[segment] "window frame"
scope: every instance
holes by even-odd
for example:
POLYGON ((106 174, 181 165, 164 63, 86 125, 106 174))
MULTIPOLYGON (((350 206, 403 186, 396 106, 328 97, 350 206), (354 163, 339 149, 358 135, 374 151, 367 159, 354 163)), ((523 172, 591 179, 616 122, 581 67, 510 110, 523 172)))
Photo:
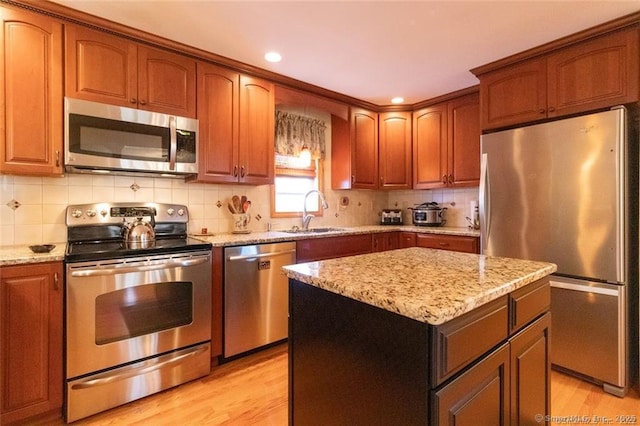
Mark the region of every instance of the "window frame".
MULTIPOLYGON (((314 167, 304 168, 291 168, 274 166, 274 183, 270 185, 270 216, 273 218, 292 218, 301 217, 302 212, 275 212, 276 200, 276 189, 275 178, 279 176, 315 177, 317 184, 317 190, 324 193, 324 175, 323 171, 324 165, 322 159, 312 160, 312 164, 315 164, 315 171, 314 167)), ((318 210, 308 210, 307 213, 315 215, 317 217, 322 217, 324 211, 321 207, 321 203, 318 195, 316 194, 318 198, 318 210)))

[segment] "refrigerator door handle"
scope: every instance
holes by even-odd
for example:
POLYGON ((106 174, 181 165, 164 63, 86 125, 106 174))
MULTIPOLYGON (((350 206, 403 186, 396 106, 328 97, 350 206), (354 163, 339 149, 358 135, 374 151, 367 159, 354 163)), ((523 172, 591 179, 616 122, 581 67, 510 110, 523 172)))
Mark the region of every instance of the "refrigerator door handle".
POLYGON ((606 295, 613 296, 619 296, 619 290, 617 289, 606 288, 589 286, 564 282, 550 280, 551 287, 590 293, 606 295))
POLYGON ((485 252, 490 229, 489 230, 490 218, 490 184, 488 176, 488 155, 484 152, 481 157, 481 168, 479 190, 479 204, 481 227, 480 225, 481 241, 481 253, 485 252))

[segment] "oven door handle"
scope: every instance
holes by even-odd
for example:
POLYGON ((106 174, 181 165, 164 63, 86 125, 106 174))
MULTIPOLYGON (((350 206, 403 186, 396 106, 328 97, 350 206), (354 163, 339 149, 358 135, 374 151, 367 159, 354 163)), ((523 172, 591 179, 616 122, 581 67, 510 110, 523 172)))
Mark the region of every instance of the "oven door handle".
POLYGON ((196 356, 208 350, 208 345, 204 345, 197 347, 179 351, 175 353, 165 355, 158 358, 145 361, 121 368, 114 372, 107 372, 94 377, 94 378, 72 384, 72 389, 84 389, 108 384, 114 382, 119 381, 146 374, 158 370, 167 366, 182 362, 189 358, 196 356))
POLYGON ((184 260, 172 259, 163 260, 153 264, 149 265, 128 266, 126 263, 120 264, 123 266, 114 266, 85 269, 77 269, 71 271, 71 277, 82 277, 104 275, 113 275, 126 273, 139 272, 178 267, 186 267, 193 266, 207 262, 210 258, 207 256, 201 256, 203 257, 192 258, 184 260))

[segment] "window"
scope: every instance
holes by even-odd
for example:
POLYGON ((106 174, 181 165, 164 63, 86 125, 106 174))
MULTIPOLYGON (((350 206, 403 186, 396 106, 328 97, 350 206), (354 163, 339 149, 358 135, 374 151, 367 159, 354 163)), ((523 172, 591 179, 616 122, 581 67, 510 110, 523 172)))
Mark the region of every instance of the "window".
POLYGON ((327 122, 331 122, 330 114, 305 110, 302 115, 294 107, 294 111, 277 110, 275 118, 275 177, 271 192, 271 217, 299 217, 302 212, 306 202, 306 211, 317 216, 322 216, 323 210, 321 206, 319 196, 309 196, 305 201, 305 195, 313 189, 322 191, 323 175, 322 173, 326 142, 325 131, 327 122))
MULTIPOLYGON (((299 157, 293 156, 276 155, 276 160, 275 181, 272 187, 272 217, 298 217, 303 210, 304 202, 304 196, 312 189, 322 190, 322 161, 318 159, 312 160, 310 165, 301 164, 299 157)), ((323 209, 320 208, 319 196, 309 196, 306 204, 307 212, 318 216, 322 216, 323 209)))

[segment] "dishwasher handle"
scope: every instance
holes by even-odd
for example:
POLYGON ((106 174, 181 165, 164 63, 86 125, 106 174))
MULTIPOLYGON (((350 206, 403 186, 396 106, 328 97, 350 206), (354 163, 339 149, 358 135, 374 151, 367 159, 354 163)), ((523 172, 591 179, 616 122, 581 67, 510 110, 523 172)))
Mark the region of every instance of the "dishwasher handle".
POLYGON ((229 256, 227 257, 227 261, 236 261, 241 260, 256 259, 274 257, 282 255, 291 254, 297 253, 295 249, 280 251, 264 253, 256 254, 245 255, 229 256))

